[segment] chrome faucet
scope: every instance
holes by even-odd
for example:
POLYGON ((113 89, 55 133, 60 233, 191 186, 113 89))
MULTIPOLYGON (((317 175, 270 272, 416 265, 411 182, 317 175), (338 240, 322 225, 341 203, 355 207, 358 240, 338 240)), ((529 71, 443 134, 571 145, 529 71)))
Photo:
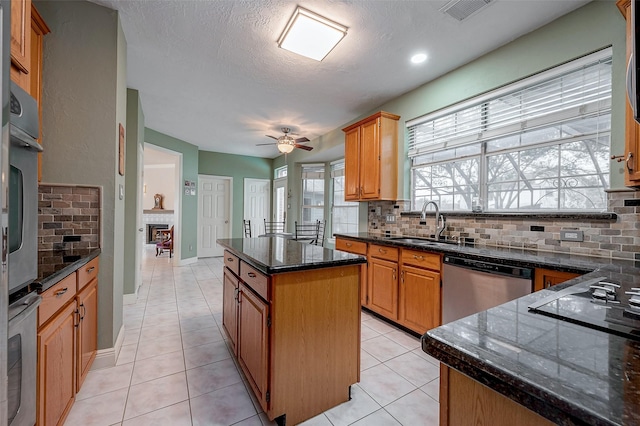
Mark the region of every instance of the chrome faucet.
POLYGON ((421 220, 426 222, 426 210, 429 205, 433 205, 435 209, 435 220, 436 228, 435 237, 438 241, 446 226, 446 219, 444 215, 439 213, 439 206, 435 201, 431 200, 425 200, 422 208, 421 215, 421 220))

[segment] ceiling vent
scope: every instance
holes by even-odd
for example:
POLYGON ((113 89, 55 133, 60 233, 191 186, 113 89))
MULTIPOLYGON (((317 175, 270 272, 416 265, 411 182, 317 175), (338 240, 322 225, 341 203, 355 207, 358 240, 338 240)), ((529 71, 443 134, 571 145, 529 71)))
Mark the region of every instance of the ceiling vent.
POLYGON ((496 0, 452 0, 439 10, 459 21, 462 21, 468 18, 495 1, 496 0))

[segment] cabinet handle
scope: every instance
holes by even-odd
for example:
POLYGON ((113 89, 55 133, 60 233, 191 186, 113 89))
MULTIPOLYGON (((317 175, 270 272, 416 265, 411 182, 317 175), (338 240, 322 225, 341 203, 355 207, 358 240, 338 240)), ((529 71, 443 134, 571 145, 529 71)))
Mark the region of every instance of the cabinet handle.
POLYGON ((93 266, 91 267, 86 269, 86 272, 89 273, 94 272, 92 271, 96 268, 93 266))
POLYGON ((79 327, 80 321, 79 315, 79 311, 77 308, 74 312, 74 326, 75 328, 79 327), (77 318, 77 322, 75 321, 77 318))
POLYGON ((344 244, 348 247, 352 247, 352 245, 353 244, 349 243, 344 244))
POLYGON ((425 258, 421 255, 413 255, 414 259, 418 260, 422 260, 425 258))
POLYGON ((396 280, 396 270, 394 267, 393 272, 393 279, 396 280))
POLYGON ((86 314, 86 308, 83 303, 80 306, 81 309, 82 307, 82 314, 80 314, 80 320, 81 322, 84 318, 86 314))
POLYGON ((401 273, 401 280, 402 284, 404 284, 404 280, 405 272, 404 269, 401 273))
POLYGON ((228 258, 226 259, 230 262, 233 261, 233 258, 228 258))
POLYGON ((239 300, 239 289, 237 286, 234 291, 234 298, 237 303, 239 300))
POLYGON ((545 283, 545 288, 550 288, 551 286, 551 281, 549 280, 548 279, 545 283))
POLYGON ((255 278, 256 276, 256 274, 252 272, 249 272, 247 275, 252 278, 255 278))
POLYGON ((379 248, 379 252, 383 254, 386 254, 387 252, 387 250, 385 249, 379 248))
POLYGON ((629 173, 633 172, 634 169, 632 163, 630 163, 633 158, 633 153, 631 152, 629 152, 625 162, 627 169, 629 173))
POLYGON ((68 291, 68 288, 65 288, 60 290, 56 292, 55 291, 55 296, 58 297, 62 296, 64 294, 68 291))

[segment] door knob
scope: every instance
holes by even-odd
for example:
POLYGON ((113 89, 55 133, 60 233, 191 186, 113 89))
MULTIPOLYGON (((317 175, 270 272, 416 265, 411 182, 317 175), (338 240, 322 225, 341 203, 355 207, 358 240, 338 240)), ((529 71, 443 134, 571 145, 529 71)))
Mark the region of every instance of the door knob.
POLYGON ((227 220, 225 220, 225 224, 228 224, 230 222, 227 220))
POLYGON ((139 228, 138 230, 139 232, 143 232, 143 228, 139 228))

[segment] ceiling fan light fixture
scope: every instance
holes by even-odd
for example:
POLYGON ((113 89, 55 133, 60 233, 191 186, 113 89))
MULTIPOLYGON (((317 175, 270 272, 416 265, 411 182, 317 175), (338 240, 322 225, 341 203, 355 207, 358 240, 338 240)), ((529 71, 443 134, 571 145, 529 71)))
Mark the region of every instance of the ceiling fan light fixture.
POLYGON ((280 152, 283 153, 287 154, 292 152, 295 147, 295 141, 291 138, 287 136, 286 137, 291 139, 291 141, 283 141, 279 140, 277 143, 277 147, 280 152))
POLYGON ((294 13, 290 19, 278 41, 279 47, 292 52, 321 62, 326 56, 344 37, 347 31, 347 27, 337 23, 303 8, 297 7, 294 13))

